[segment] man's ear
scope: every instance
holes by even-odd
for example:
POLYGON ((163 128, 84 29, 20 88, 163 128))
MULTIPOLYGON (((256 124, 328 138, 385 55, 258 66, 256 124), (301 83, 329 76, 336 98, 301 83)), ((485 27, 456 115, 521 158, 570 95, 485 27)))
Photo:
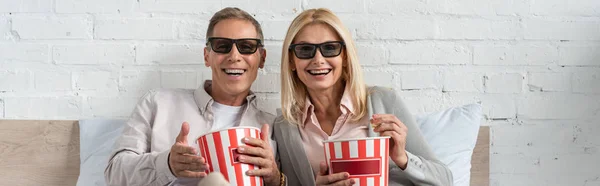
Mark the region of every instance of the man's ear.
POLYGON ((260 61, 259 68, 262 68, 260 69, 264 68, 264 65, 266 61, 267 54, 266 49, 262 48, 259 50, 260 52, 261 57, 260 61))
POLYGON ((208 59, 210 51, 211 50, 207 47, 205 47, 204 50, 204 62, 206 67, 210 67, 210 64, 208 63, 208 59))

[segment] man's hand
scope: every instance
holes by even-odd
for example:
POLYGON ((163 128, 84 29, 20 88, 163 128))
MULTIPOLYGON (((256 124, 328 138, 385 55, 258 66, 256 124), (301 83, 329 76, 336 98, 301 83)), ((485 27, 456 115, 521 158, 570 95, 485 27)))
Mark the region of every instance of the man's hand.
POLYGON ((276 186, 280 185, 280 172, 275 161, 270 143, 269 127, 268 124, 263 124, 261 131, 261 138, 263 139, 259 139, 248 137, 244 138, 243 141, 247 146, 242 146, 237 149, 241 156, 239 156, 239 161, 244 163, 251 164, 261 167, 257 170, 250 170, 246 172, 247 175, 252 176, 262 176, 266 186, 276 186))
POLYGON ((204 158, 197 155, 195 148, 188 145, 187 136, 189 132, 190 128, 188 123, 184 122, 182 125, 181 130, 178 136, 177 136, 175 144, 171 148, 168 161, 171 172, 177 177, 201 178, 206 176, 205 172, 208 168, 204 158))

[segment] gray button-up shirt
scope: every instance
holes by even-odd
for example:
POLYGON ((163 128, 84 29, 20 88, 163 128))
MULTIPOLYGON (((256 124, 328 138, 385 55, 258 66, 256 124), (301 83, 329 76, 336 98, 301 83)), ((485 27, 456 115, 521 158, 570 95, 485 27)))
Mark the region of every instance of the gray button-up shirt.
MULTIPOLYGON (((170 149, 181 129, 181 125, 185 121, 190 124, 190 132, 187 139, 190 146, 195 146, 195 140, 202 135, 208 133, 211 128, 213 119, 212 104, 214 100, 205 90, 211 86, 212 82, 208 79, 202 87, 195 90, 187 89, 160 89, 150 91, 140 100, 123 130, 123 134, 116 142, 113 153, 105 170, 105 178, 108 185, 117 185, 121 186, 132 185, 148 186, 152 185, 161 186, 167 185, 176 179, 169 169, 168 160, 170 149)), ((256 104, 257 100, 255 94, 251 93, 246 98, 247 102, 244 106, 240 126, 252 126, 260 128, 264 124, 271 124, 274 118, 272 114, 259 110, 256 104)))

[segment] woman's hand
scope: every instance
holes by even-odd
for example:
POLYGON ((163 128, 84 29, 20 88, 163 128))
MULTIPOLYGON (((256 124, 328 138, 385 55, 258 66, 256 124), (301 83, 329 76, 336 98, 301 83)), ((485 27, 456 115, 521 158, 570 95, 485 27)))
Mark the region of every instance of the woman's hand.
POLYGON ((349 179, 349 173, 345 172, 336 173, 334 174, 328 175, 328 167, 326 163, 321 161, 320 165, 320 169, 319 173, 316 178, 316 185, 319 186, 350 186, 354 184, 356 182, 352 179, 349 179))
POLYGON ((390 156, 397 166, 401 168, 402 170, 406 169, 408 161, 408 157, 405 150, 406 146, 406 142, 408 129, 395 115, 389 114, 374 114, 371 119, 371 123, 374 127, 374 131, 380 133, 381 136, 391 136, 390 145, 390 156))

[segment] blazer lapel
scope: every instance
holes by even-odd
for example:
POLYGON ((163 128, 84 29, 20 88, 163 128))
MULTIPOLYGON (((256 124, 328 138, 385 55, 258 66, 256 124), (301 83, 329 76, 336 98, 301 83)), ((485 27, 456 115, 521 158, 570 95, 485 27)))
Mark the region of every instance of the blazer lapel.
POLYGON ((284 145, 285 144, 281 150, 286 152, 290 158, 294 172, 301 183, 301 185, 315 185, 315 182, 312 168, 310 164, 304 149, 303 146, 301 137, 299 133, 299 126, 290 124, 287 122, 283 122, 279 124, 282 129, 282 136, 286 136, 282 139, 284 145))

